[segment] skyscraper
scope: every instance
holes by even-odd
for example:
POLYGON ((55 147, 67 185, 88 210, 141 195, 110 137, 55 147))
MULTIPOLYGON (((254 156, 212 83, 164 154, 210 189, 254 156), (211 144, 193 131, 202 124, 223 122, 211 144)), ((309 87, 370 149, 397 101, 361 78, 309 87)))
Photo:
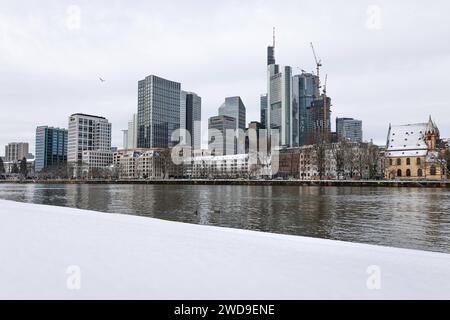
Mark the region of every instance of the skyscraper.
POLYGON ((133 149, 137 148, 137 137, 138 131, 137 122, 137 115, 138 114, 134 113, 131 120, 129 120, 128 124, 127 137, 128 141, 127 142, 127 149, 133 149))
POLYGON ((280 72, 280 67, 276 64, 275 57, 275 35, 274 37, 273 45, 268 47, 267 72, 267 103, 266 126, 269 136, 272 130, 278 130, 280 135, 280 139, 279 143, 284 146, 293 146, 292 135, 292 112, 291 108, 292 72, 292 68, 286 65, 280 72))
POLYGON ((35 160, 35 172, 41 172, 45 168, 66 163, 67 161, 68 139, 68 129, 55 128, 46 126, 38 126, 36 130, 35 160))
POLYGON ((223 115, 235 118, 236 120, 236 129, 245 130, 246 126, 246 109, 244 104, 239 96, 235 96, 233 97, 229 97, 225 98, 225 102, 219 107, 219 115, 223 115))
POLYGON ((307 109, 307 117, 308 115, 307 124, 308 124, 306 138, 306 144, 313 144, 318 142, 322 140, 329 140, 331 137, 331 127, 330 116, 331 112, 330 108, 331 104, 331 98, 325 95, 321 95, 319 98, 315 99, 307 109))
POLYGON ((87 114, 78 113, 71 115, 69 118, 68 135, 68 162, 73 163, 80 163, 83 158, 83 152, 96 150, 107 151, 111 151, 111 125, 106 118, 87 114))
POLYGON ((224 115, 220 115, 209 118, 208 127, 208 149, 211 150, 213 155, 229 155, 237 153, 237 139, 235 131, 236 127, 236 118, 224 115))
POLYGON ((362 129, 362 121, 351 118, 336 118, 336 129, 338 137, 342 137, 351 141, 352 142, 362 142, 363 138, 362 129))
POLYGON ((262 127, 262 128, 266 128, 267 114, 267 94, 262 94, 260 97, 260 123, 262 127))
POLYGON ((293 122, 292 126, 293 138, 293 145, 304 145, 306 142, 307 128, 312 126, 308 122, 308 109, 316 98, 315 93, 317 85, 317 76, 310 73, 301 73, 303 74, 293 76, 292 83, 292 104, 293 122))
MULTIPOLYGON (((191 92, 181 91, 180 110, 180 129, 183 129, 189 132, 191 140, 189 145, 195 150, 201 148, 201 97, 195 93, 191 92)), ((184 132, 181 132, 181 141, 186 141, 187 139, 184 134, 184 132)))
POLYGON ((140 148, 164 148, 176 145, 179 141, 171 141, 172 132, 180 127, 180 105, 181 87, 180 83, 161 78, 154 75, 151 75, 138 82, 138 141, 137 146, 140 148))
POLYGON ((5 146, 5 162, 16 162, 20 161, 24 158, 27 158, 29 150, 29 144, 25 142, 12 142, 5 146))
POLYGON ((269 82, 268 99, 268 115, 269 129, 275 129, 279 131, 280 135, 280 144, 284 146, 292 146, 292 130, 291 126, 293 121, 291 107, 291 85, 292 69, 288 66, 284 66, 283 72, 279 72, 270 76, 269 82))
POLYGON ((128 136, 128 129, 124 129, 123 131, 122 129, 123 135, 123 140, 122 145, 124 150, 125 150, 129 149, 128 144, 129 137, 128 136))

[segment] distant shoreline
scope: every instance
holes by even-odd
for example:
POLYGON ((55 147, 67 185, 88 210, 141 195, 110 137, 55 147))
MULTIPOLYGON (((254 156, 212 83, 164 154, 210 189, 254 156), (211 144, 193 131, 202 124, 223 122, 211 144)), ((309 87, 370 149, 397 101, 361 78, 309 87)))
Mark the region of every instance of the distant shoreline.
POLYGON ((111 184, 124 185, 128 184, 155 185, 230 185, 253 186, 332 186, 355 187, 415 187, 438 188, 450 188, 450 180, 442 181, 411 181, 379 180, 236 180, 232 179, 228 180, 220 179, 213 180, 203 179, 170 179, 166 180, 0 180, 0 184, 111 184))

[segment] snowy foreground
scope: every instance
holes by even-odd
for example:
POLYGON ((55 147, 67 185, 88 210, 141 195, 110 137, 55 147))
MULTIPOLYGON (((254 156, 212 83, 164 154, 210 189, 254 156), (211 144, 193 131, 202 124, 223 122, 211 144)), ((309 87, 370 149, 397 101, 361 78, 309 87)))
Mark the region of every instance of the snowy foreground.
POLYGON ((19 203, 0 200, 0 298, 79 299, 85 298, 192 299, 287 299, 322 298, 326 299, 347 298, 379 299, 408 298, 450 298, 450 255, 342 242, 170 222, 149 218, 93 212, 66 208, 19 203))

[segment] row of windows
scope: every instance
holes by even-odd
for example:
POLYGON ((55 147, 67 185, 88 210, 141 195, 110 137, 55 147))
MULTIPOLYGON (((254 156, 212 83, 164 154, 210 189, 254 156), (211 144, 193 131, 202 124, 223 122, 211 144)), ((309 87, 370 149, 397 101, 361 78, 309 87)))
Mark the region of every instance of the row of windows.
MULTIPOLYGON (((431 176, 435 176, 436 174, 436 168, 435 166, 431 166, 430 169, 430 174, 431 176)), ((423 175, 423 170, 419 168, 417 171, 417 175, 418 177, 422 177, 423 175)), ((398 169, 397 172, 397 177, 402 177, 402 173, 403 174, 401 169, 398 169)), ((408 169, 406 171, 406 177, 411 177, 411 171, 412 170, 408 169)))
MULTIPOLYGON (((397 158, 396 161, 396 165, 400 165, 402 164, 402 160, 401 158, 397 158)), ((421 162, 422 164, 421 158, 416 158, 416 165, 421 165, 421 162)), ((406 158, 406 165, 410 165, 411 163, 411 158, 406 158)), ((393 159, 389 159, 389 165, 393 165, 393 159)))

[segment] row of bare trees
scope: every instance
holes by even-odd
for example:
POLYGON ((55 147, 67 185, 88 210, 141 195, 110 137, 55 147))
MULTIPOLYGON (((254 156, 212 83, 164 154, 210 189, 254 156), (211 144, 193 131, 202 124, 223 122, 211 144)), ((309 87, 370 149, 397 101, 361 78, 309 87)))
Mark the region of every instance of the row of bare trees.
POLYGON ((314 153, 314 159, 317 169, 317 173, 320 179, 334 174, 336 179, 370 179, 381 178, 383 174, 383 162, 381 158, 379 147, 371 143, 355 143, 341 137, 338 142, 332 143, 322 140, 313 145, 312 149, 314 153), (333 171, 331 175, 329 171, 333 171))

